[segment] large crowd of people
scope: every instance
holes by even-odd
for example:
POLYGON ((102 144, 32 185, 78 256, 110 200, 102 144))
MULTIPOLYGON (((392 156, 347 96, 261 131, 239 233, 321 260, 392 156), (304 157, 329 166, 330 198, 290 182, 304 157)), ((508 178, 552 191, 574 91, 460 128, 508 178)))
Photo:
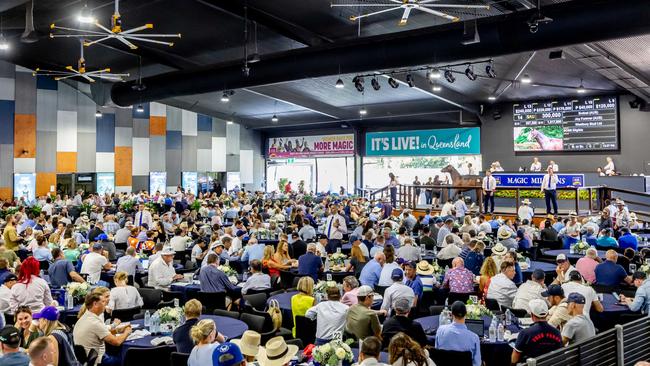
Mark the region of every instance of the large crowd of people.
MULTIPOLYGON (((474 295, 479 301, 531 317, 531 325, 516 335, 511 360, 514 364, 596 335, 597 331, 590 314, 604 310, 594 286, 622 293, 619 299, 633 311, 650 311, 650 284, 641 268, 650 257, 650 252, 634 233, 642 225, 621 200, 611 200, 599 215, 579 218, 574 212, 565 218, 550 215, 536 226, 526 200, 513 220, 473 212, 459 202, 444 206, 437 216, 430 210, 419 216, 407 209, 395 210, 390 201, 334 195, 317 197, 237 191, 228 193, 184 193, 180 187, 174 193, 85 194, 81 190, 72 197, 40 197, 35 203, 0 202, 3 212, 0 248, 0 311, 2 356, 0 365, 73 365, 79 362, 74 345, 97 353, 97 364, 118 365, 122 355, 109 352, 131 337, 132 327, 108 316, 115 311, 143 307, 141 287, 168 291, 174 284, 188 280, 178 269, 194 274, 202 292, 225 293, 228 310, 247 311, 243 297, 248 293, 295 287, 290 305, 294 329, 284 332, 277 326, 277 336, 260 345, 260 334, 249 329, 240 340, 226 340, 213 320, 200 318, 203 305, 196 299, 184 302, 185 321, 172 334, 177 351, 189 354, 188 365, 236 365, 251 362, 272 366, 286 365, 299 350, 289 341, 296 336, 296 317, 303 316, 316 322, 315 345, 322 345, 339 338, 361 340, 358 359, 361 365, 377 364, 382 351, 387 350, 389 364, 434 366, 430 350, 470 352, 473 366, 482 364, 481 339, 465 325, 469 305, 456 299, 474 295), (584 255, 573 265, 565 253, 555 256, 553 274, 536 268, 526 280, 521 270, 540 244, 553 242, 570 251, 576 243, 589 243, 584 255), (54 290, 69 288, 71 283, 91 285, 73 327, 63 321, 61 303, 54 290), (439 324, 433 341, 415 319, 432 305, 446 304, 450 312, 450 324, 439 324), (314 288, 332 269, 344 245, 349 245, 349 259, 337 270, 349 274, 336 286, 328 286, 318 297, 314 288), (223 267, 229 265, 243 275, 235 280, 223 267), (294 284, 283 283, 283 273, 292 273, 297 280, 294 284), (607 250, 603 259, 598 250, 607 250)), ((493 187, 488 179, 484 189, 493 187)))

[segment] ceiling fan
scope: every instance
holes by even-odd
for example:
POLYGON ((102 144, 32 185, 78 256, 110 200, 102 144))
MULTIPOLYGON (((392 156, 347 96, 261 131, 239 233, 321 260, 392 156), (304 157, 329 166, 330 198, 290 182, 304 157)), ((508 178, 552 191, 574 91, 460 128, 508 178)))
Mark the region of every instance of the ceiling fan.
POLYGON ((138 48, 132 41, 146 42, 160 44, 170 46, 174 46, 173 42, 162 41, 152 38, 181 38, 181 34, 148 34, 139 32, 149 29, 153 29, 153 24, 149 23, 138 27, 127 30, 122 30, 122 20, 119 11, 119 0, 115 0, 115 11, 111 18, 111 29, 105 27, 92 17, 87 15, 80 17, 80 21, 94 24, 101 31, 93 31, 82 29, 62 27, 57 26, 53 23, 50 27, 52 31, 56 30, 69 33, 50 33, 50 38, 67 38, 74 37, 84 39, 92 38, 92 41, 85 41, 84 45, 89 46, 110 39, 116 39, 132 49, 138 48))
POLYGON ((57 81, 76 77, 80 77, 92 83, 96 81, 95 79, 100 79, 110 81, 124 81, 123 77, 128 77, 129 73, 124 73, 118 74, 110 72, 110 68, 106 68, 93 71, 86 71, 86 62, 84 56, 84 42, 81 40, 80 56, 76 70, 73 66, 66 66, 64 70, 44 70, 37 68, 32 74, 35 76, 49 76, 57 81))
POLYGON ((349 3, 341 4, 331 3, 331 7, 387 7, 389 8, 356 16, 351 16, 350 20, 355 21, 359 19, 365 18, 379 14, 402 9, 404 10, 398 25, 403 26, 407 24, 410 14, 412 10, 417 10, 444 18, 455 22, 461 19, 432 8, 465 9, 489 9, 489 5, 475 4, 442 4, 435 0, 388 0, 389 3, 380 4, 372 3, 349 3))

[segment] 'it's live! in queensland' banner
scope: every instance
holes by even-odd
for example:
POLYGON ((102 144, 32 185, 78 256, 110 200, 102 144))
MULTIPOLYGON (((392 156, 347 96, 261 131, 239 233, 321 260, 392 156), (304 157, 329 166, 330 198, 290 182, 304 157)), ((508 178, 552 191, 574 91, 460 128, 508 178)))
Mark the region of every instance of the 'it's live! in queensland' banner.
POLYGON ((408 131, 377 132, 366 134, 366 156, 403 156, 426 155, 434 156, 437 155, 476 155, 480 154, 480 128, 457 128, 453 129, 418 130, 408 131))
POLYGON ((354 155, 354 135, 349 134, 343 135, 327 135, 315 136, 293 137, 282 137, 269 139, 268 144, 269 148, 268 153, 268 158, 300 158, 339 155, 354 155))

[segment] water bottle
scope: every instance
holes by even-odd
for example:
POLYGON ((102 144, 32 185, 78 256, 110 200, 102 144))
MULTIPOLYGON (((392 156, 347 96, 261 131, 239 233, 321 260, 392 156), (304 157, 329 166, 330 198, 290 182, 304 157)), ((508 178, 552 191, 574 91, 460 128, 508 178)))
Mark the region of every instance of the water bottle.
POLYGON ((74 301, 73 297, 71 293, 66 291, 65 296, 66 309, 73 309, 74 307, 74 301))
POLYGON ((489 327, 489 341, 493 343, 496 342, 497 334, 497 328, 496 323, 498 322, 496 318, 496 316, 494 316, 489 327))
POLYGON ((153 336, 154 335, 159 333, 159 325, 160 325, 159 321, 159 317, 157 312, 153 314, 151 318, 150 328, 150 332, 153 336))
POLYGON ((512 323, 512 313, 509 308, 508 310, 507 308, 505 315, 505 324, 506 326, 510 326, 512 323))
POLYGON ((179 300, 178 298, 174 298, 174 303, 173 301, 174 307, 174 308, 178 308, 179 306, 179 300))
POLYGON ((150 327, 151 323, 151 315, 149 310, 148 309, 145 313, 144 318, 144 327, 150 327))
POLYGON ((330 263, 329 258, 326 258, 325 263, 325 269, 324 267, 325 272, 329 272, 330 270, 330 263))
POLYGON ((449 311, 447 307, 445 307, 439 316, 439 326, 446 325, 448 324, 448 311, 449 311))
POLYGON ((505 341, 504 340, 505 330, 503 323, 499 323, 497 330, 497 340, 501 342, 505 341))

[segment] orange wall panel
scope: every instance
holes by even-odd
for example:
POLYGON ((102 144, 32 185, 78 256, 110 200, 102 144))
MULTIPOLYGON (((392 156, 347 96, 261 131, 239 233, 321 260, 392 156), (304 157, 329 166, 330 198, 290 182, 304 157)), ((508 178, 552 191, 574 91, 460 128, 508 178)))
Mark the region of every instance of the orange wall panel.
POLYGON ((7 200, 11 200, 12 198, 12 188, 10 187, 1 187, 0 190, 0 199, 7 200))
POLYGON ((151 116, 150 119, 150 126, 149 130, 150 132, 150 136, 165 136, 166 134, 166 117, 155 116, 151 116))
POLYGON ((15 114, 14 135, 14 158, 36 158, 36 116, 32 114, 15 114))
POLYGON ((77 164, 77 152, 57 152, 57 157, 56 161, 57 173, 72 173, 76 172, 77 164))
POLYGON ((115 186, 132 186, 132 147, 121 147, 115 146, 115 186))
POLYGON ((56 190, 56 173, 36 173, 36 196, 42 196, 46 195, 50 193, 50 189, 53 185, 56 190))

